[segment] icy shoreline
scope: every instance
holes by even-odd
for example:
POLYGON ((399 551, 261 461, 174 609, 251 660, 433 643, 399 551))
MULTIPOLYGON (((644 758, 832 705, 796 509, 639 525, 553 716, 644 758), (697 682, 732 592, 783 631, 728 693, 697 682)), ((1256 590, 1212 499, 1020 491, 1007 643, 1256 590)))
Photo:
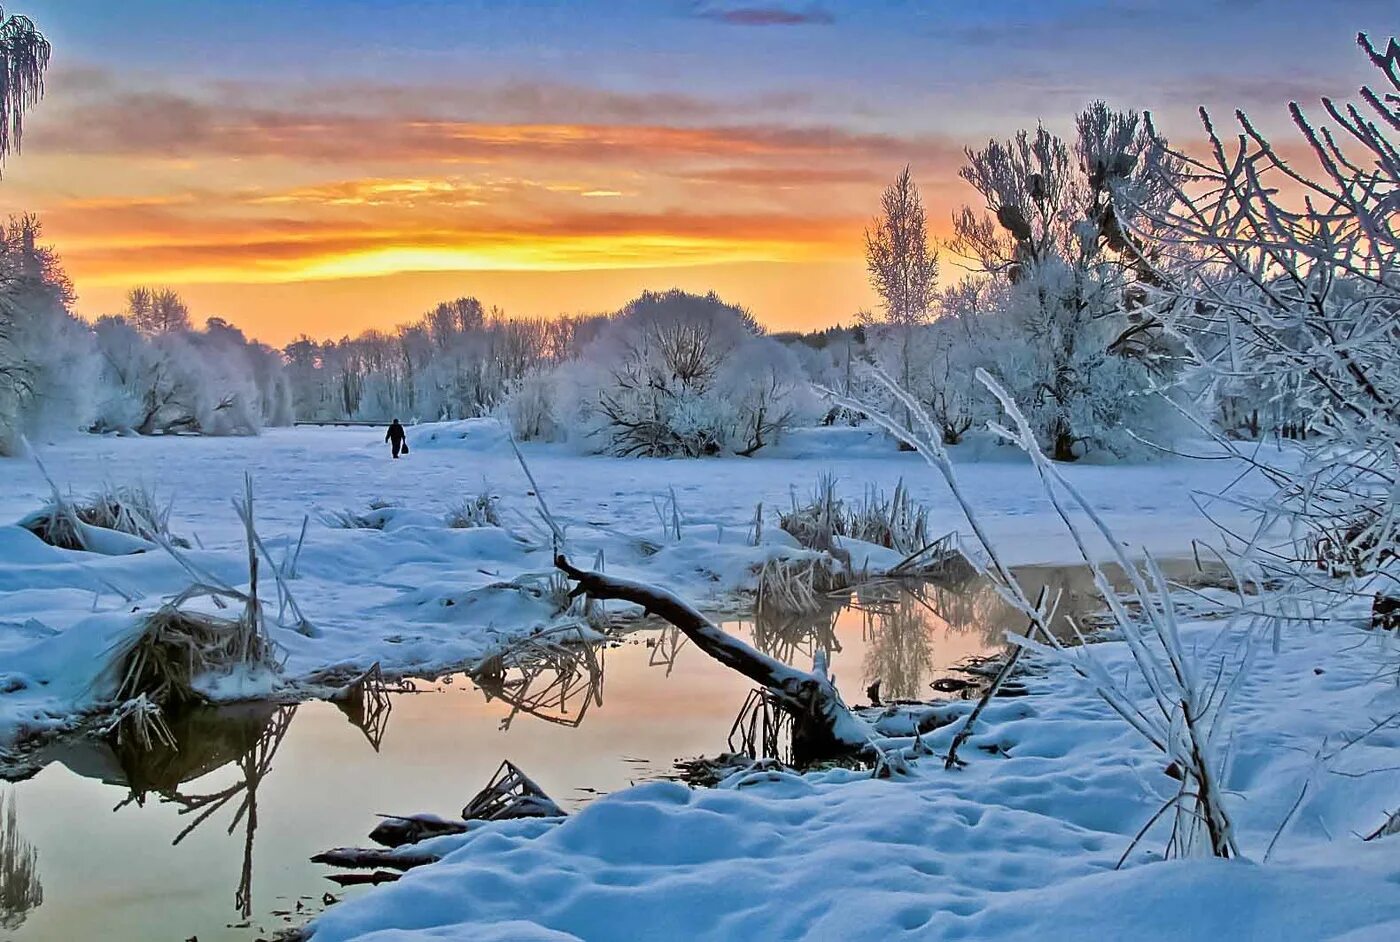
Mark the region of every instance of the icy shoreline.
MULTIPOLYGON (((1376 679, 1376 658, 1389 650, 1375 633, 1338 628, 1286 633, 1277 652, 1261 651, 1234 713, 1229 793, 1245 860, 1191 859, 1159 862, 1166 826, 1150 831, 1119 870, 1114 867, 1160 802, 1147 789, 1169 795, 1176 786, 1161 761, 1063 667, 1027 680, 1030 696, 993 702, 964 755, 971 765, 950 773, 939 762, 957 723, 925 736, 935 758, 918 761, 909 776, 884 781, 854 771, 738 775, 716 789, 691 790, 675 783, 648 783, 602 798, 557 825, 523 822, 488 824, 464 836, 437 839, 432 849, 445 859, 328 911, 309 927, 312 942, 403 942, 407 940, 850 939, 1343 939, 1354 942, 1391 938, 1400 927, 1400 859, 1393 841, 1359 840, 1386 820, 1400 791, 1400 771, 1393 768, 1394 734, 1369 737, 1321 764, 1313 759, 1326 744, 1348 742, 1400 707, 1400 691, 1376 679)), ((1095 647, 1112 671, 1126 668, 1124 644, 1111 641, 1095 647)), ((1187 626, 1188 643, 1207 644, 1223 623, 1200 621, 1187 626)))
MULTIPOLYGON (((308 515, 311 519, 291 589, 319 636, 273 629, 287 660, 280 679, 263 675, 222 677, 212 692, 222 699, 301 694, 307 680, 351 677, 379 662, 388 675, 431 674, 471 666, 513 639, 560 623, 550 552, 536 513, 536 498, 497 422, 474 420, 412 428, 410 459, 387 461, 378 429, 295 429, 248 439, 145 439, 80 437, 40 446, 47 468, 61 486, 79 494, 110 484, 147 483, 173 501, 172 527, 198 543, 187 555, 199 568, 236 587, 248 580, 242 529, 228 501, 241 491, 244 471, 253 474, 258 528, 275 557, 290 552, 308 515), (453 502, 484 492, 498 496, 506 528, 453 530, 442 522, 453 502), (394 506, 380 529, 339 529, 320 522, 318 512, 364 509, 377 500, 394 506)), ((586 458, 545 445, 526 449, 531 466, 578 559, 590 562, 601 552, 610 573, 666 585, 713 614, 751 604, 756 567, 772 556, 800 557, 804 552, 770 520, 775 509, 809 493, 820 475, 831 472, 851 493, 905 483, 915 499, 928 505, 933 532, 957 529, 955 512, 921 463, 867 429, 808 430, 784 444, 777 458, 677 461, 586 458), (769 517, 758 546, 751 545, 751 520, 760 501, 769 517), (680 540, 665 532, 669 518, 681 521, 680 540)), ((94 661, 142 617, 190 583, 190 574, 164 552, 111 556, 55 549, 13 525, 0 527, 0 730, 0 744, 65 728, 111 684, 94 661)), ((1183 552, 1192 489, 1208 490, 1223 478, 1219 462, 1178 462, 1071 470, 1131 525, 1125 532, 1152 548, 1183 552)), ((977 460, 970 480, 994 531, 1006 537, 1015 562, 1064 560, 1050 506, 1030 498, 1034 470, 999 453, 996 460, 977 460)), ((0 461, 11 483, 0 496, 0 520, 17 521, 46 502, 51 490, 32 461, 0 461)), ((875 569, 898 562, 899 554, 864 546, 855 551, 875 569)))

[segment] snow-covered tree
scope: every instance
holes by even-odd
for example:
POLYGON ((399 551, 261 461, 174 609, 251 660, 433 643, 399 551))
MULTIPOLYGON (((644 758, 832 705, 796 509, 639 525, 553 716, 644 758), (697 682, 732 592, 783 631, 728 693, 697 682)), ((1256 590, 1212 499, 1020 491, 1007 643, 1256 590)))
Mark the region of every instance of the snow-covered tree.
POLYGON ((90 332, 67 311, 75 295, 54 251, 39 243, 42 230, 35 216, 12 217, 0 232, 0 454, 14 453, 23 434, 62 429, 76 430, 86 424, 91 408, 95 371, 90 332))
POLYGON ((1056 460, 1073 460, 1094 449, 1122 450, 1131 443, 1126 430, 1155 417, 1157 398, 1146 394, 1170 367, 1169 355, 1140 324, 1155 320, 1145 299, 1158 277, 1151 242, 1133 234, 1146 214, 1173 199, 1169 182, 1180 165, 1164 151, 1164 143, 1135 112, 1115 112, 1100 101, 1079 115, 1074 147, 1042 127, 967 153, 968 163, 960 173, 986 201, 984 214, 965 207, 954 219, 956 251, 975 261, 994 284, 999 334, 992 371, 1011 390, 1056 460), (1132 194, 1130 204, 1113 194, 1132 194))
POLYGON ((0 74, 5 85, 0 92, 0 162, 13 151, 19 151, 22 144, 24 113, 35 105, 44 92, 44 76, 51 53, 51 45, 28 17, 21 15, 7 15, 0 6, 0 74))

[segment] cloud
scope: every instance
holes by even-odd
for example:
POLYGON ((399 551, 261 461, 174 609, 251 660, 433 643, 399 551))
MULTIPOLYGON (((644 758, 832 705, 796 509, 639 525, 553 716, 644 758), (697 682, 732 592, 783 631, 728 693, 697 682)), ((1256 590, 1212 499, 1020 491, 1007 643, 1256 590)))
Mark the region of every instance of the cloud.
POLYGON ((730 159, 804 156, 829 162, 834 158, 940 159, 959 150, 944 138, 853 131, 835 126, 792 126, 772 123, 706 124, 587 122, 481 121, 398 112, 364 113, 213 102, 170 91, 122 91, 46 110, 28 129, 35 149, 54 154, 120 155, 175 159, 202 157, 269 158, 321 162, 488 164, 530 159, 648 166, 660 161, 705 157, 730 159))
POLYGON ((693 9, 693 16, 735 26, 774 26, 829 25, 835 22, 834 16, 822 7, 812 4, 799 6, 773 3, 697 3, 693 9))
MULTIPOLYGON (((254 102, 276 102, 278 108, 296 112, 412 114, 427 118, 468 114, 480 122, 550 123, 559 121, 637 123, 659 122, 678 123, 785 114, 817 102, 813 94, 802 91, 771 91, 746 95, 739 99, 722 99, 666 90, 631 91, 541 79, 479 80, 465 83, 407 82, 353 80, 307 84, 240 78, 181 83, 182 97, 213 107, 236 110, 254 102)), ((95 66, 70 64, 49 74, 46 108, 65 102, 96 107, 116 96, 165 93, 170 86, 159 76, 121 73, 95 66)))
POLYGON ((542 217, 511 218, 478 213, 456 224, 407 214, 376 216, 373 221, 350 225, 337 221, 268 216, 252 226, 237 216, 185 216, 149 207, 138 219, 110 216, 111 229, 67 242, 66 261, 84 271, 87 284, 126 284, 145 279, 178 284, 201 282, 272 283, 423 271, 591 270, 624 267, 653 267, 761 260, 797 260, 837 256, 857 238, 862 220, 833 215, 815 217, 771 212, 574 212, 542 217))

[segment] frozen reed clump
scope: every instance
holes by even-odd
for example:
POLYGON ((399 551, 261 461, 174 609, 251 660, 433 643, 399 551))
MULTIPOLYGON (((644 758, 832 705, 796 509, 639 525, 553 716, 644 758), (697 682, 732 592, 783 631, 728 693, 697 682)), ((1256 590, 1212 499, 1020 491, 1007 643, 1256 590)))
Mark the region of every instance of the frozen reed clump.
POLYGON ((890 496, 872 486, 867 487, 863 497, 849 501, 837 495, 836 480, 829 472, 820 476, 808 501, 800 505, 794 493, 789 511, 779 512, 779 526, 808 548, 826 550, 831 548, 834 537, 845 537, 908 553, 914 552, 928 545, 928 510, 913 500, 901 479, 890 496))
POLYGON ((191 586, 139 620, 136 629, 122 635, 106 653, 117 680, 113 695, 119 717, 135 702, 143 704, 139 726, 149 730, 153 709, 207 699, 205 692, 222 679, 236 676, 243 680, 280 673, 282 652, 268 631, 268 621, 313 638, 316 633, 292 598, 287 583, 288 561, 274 562, 254 526, 251 480, 245 480, 245 496, 232 502, 245 529, 248 555, 248 586, 236 588, 201 570, 179 550, 168 543, 162 546, 192 577, 191 586), (272 576, 277 606, 274 618, 260 594, 260 573, 265 563, 272 576), (213 612, 199 605, 206 602, 213 612))
POLYGON ((277 667, 279 662, 273 643, 263 632, 249 622, 246 612, 235 618, 182 609, 180 605, 188 600, 188 593, 144 617, 141 631, 125 638, 111 654, 121 663, 117 699, 123 703, 144 696, 151 702, 164 705, 177 705, 205 699, 196 690, 196 679, 207 675, 230 672, 237 668, 277 667))
POLYGON ((468 529, 486 527, 498 527, 502 525, 498 505, 499 499, 484 491, 473 497, 465 497, 449 508, 446 520, 448 527, 455 529, 468 529))
POLYGON ((785 614, 809 614, 819 611, 828 603, 831 595, 849 587, 852 583, 851 574, 830 555, 822 555, 799 558, 771 557, 757 569, 757 608, 759 612, 785 614))
POLYGON ((136 541, 110 540, 102 531, 127 535, 149 543, 168 543, 180 548, 188 548, 188 541, 171 533, 169 525, 171 506, 169 502, 162 503, 151 488, 138 485, 115 486, 108 484, 102 490, 82 498, 65 496, 54 486, 52 498, 43 507, 20 520, 18 524, 52 546, 71 550, 109 552, 115 547, 124 552, 138 552, 146 548, 136 541))
POLYGON ((387 507, 376 507, 372 503, 367 511, 361 512, 347 509, 318 511, 319 518, 326 526, 336 529, 363 529, 384 530, 388 522, 387 507))

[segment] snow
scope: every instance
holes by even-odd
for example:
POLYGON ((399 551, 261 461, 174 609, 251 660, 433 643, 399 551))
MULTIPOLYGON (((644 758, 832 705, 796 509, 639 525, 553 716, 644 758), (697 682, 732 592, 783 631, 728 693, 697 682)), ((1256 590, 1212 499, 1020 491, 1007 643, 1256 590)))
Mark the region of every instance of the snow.
MULTIPOLYGON (((1230 802, 1248 860, 1154 860, 1166 832, 1159 826, 1118 871, 1114 865, 1158 805, 1142 785, 1170 794, 1176 784, 1123 724, 1062 668, 1029 681, 1030 696, 993 702, 973 740, 964 755, 970 767, 948 773, 937 758, 921 760, 909 777, 880 781, 854 771, 741 775, 707 791, 656 781, 600 799, 555 826, 486 825, 465 835, 437 839, 435 850, 456 846, 441 863, 408 873, 400 882, 331 908, 313 924, 312 942, 560 938, 574 940, 856 940, 923 939, 1036 940, 1082 938, 1153 940, 1392 938, 1400 922, 1400 844, 1357 840, 1384 820, 1400 787, 1400 772, 1392 768, 1396 734, 1363 739, 1314 776, 1300 808, 1267 864, 1259 862, 1297 799, 1319 748, 1348 741, 1400 706, 1400 690, 1375 679, 1376 656, 1387 650, 1369 632, 1290 632, 1275 653, 1262 653, 1239 698, 1230 802)), ((1100 647, 1111 671, 1127 665, 1125 645, 1111 642, 1100 647)), ((1189 640, 1201 643, 1221 628, 1219 622, 1196 622, 1187 629, 1189 640)), ((953 725, 927 737, 935 756, 947 748, 953 725)))
MULTIPOLYGON (((549 587, 552 551, 529 484, 498 421, 479 419, 411 427, 409 457, 389 461, 382 428, 304 428, 271 430, 256 438, 78 437, 34 444, 55 482, 79 495, 113 484, 144 483, 173 502, 172 532, 197 541, 186 557, 203 570, 237 587, 247 580, 242 527, 229 501, 252 474, 259 531, 276 559, 291 551, 308 515, 308 534, 290 587, 317 636, 273 629, 287 659, 281 684, 291 689, 328 670, 345 677, 379 663, 389 673, 431 673, 476 662, 512 639, 559 623, 559 599, 549 587), (485 491, 497 497, 506 528, 450 529, 443 524, 449 506, 485 491), (328 525, 321 516, 347 510, 368 517, 375 527, 343 529, 328 525)), ((958 527, 956 510, 917 458, 862 428, 805 429, 772 458, 628 459, 582 456, 562 446, 527 444, 522 447, 552 513, 565 528, 575 562, 591 565, 600 551, 610 574, 662 583, 708 611, 750 607, 756 568, 772 555, 802 555, 774 520, 775 510, 809 494, 819 474, 832 472, 842 492, 857 496, 869 485, 890 491, 900 478, 930 507, 932 533, 958 527), (763 546, 750 546, 748 535, 757 502, 765 507, 763 546), (673 493, 682 519, 680 541, 663 531, 673 493), (637 537, 661 547, 650 555, 637 537)), ((190 575, 165 552, 107 555, 54 549, 18 526, 0 525, 0 648, 8 675, 28 680, 0 698, 0 744, 71 723, 74 710, 91 708, 111 692, 93 652, 107 649, 120 631, 139 630, 139 616, 189 585, 190 575), (74 631, 102 636, 100 649, 70 642, 74 631), (60 635, 36 638, 31 619, 60 635)), ((1132 540, 1167 555, 1186 553, 1203 525, 1192 509, 1192 491, 1217 491, 1232 478, 1227 463, 1179 460, 1152 464, 1071 467, 1068 472, 1132 540)), ((1067 548, 1028 464, 1002 449, 991 460, 979 451, 963 470, 968 487, 1012 563, 1065 562, 1067 548)), ((33 461, 4 459, 0 520, 18 521, 42 506, 51 491, 33 461)), ((855 566, 892 566, 899 554, 847 541, 855 566)), ((250 688, 210 678, 205 685, 230 697, 250 688)), ((125 540, 112 550, 142 549, 125 540)))
MULTIPOLYGON (((1233 711, 1228 799, 1248 861, 1154 861, 1166 838, 1158 828, 1115 870, 1130 841, 1174 787, 1159 757, 1060 665, 1028 678, 1029 696, 994 701, 961 753, 970 766, 952 773, 926 758, 892 781, 851 770, 740 773, 710 791, 657 781, 609 795, 563 821, 500 822, 432 842, 444 861, 331 909, 314 924, 314 941, 766 939, 1343 938, 1356 942, 1391 937, 1400 924, 1400 844, 1356 840, 1383 823, 1400 791, 1393 729, 1336 749, 1400 708, 1400 692, 1380 679, 1396 653, 1378 633, 1335 629, 1292 629, 1261 646, 1233 711), (1261 860, 1301 794, 1303 798, 1267 863, 1261 860)), ((711 612, 751 606, 755 567, 774 554, 802 555, 771 517, 830 471, 845 494, 904 481, 930 511, 932 533, 958 528, 960 519, 944 489, 916 458, 863 429, 805 429, 767 457, 685 460, 589 458, 552 444, 522 446, 543 495, 534 494, 497 422, 474 420, 411 428, 409 457, 390 461, 379 429, 296 428, 247 439, 110 437, 61 440, 37 447, 55 480, 81 494, 107 483, 148 483, 175 500, 171 529, 195 540, 191 562, 235 586, 247 578, 243 532, 229 500, 253 474, 259 530, 276 558, 289 550, 311 517, 292 588, 317 636, 276 629, 287 658, 283 675, 207 677, 206 688, 223 697, 295 692, 329 670, 345 676, 379 662, 387 672, 428 672, 475 662, 514 638, 561 622, 548 540, 535 512, 541 495, 565 530, 575 561, 590 565, 600 552, 610 575, 659 582, 711 612), (485 491, 497 497, 506 527, 453 530, 443 520, 452 504, 485 491), (373 517, 374 528, 328 526, 319 514, 347 510, 373 517), (747 533, 758 501, 768 516, 763 544, 751 547, 747 533), (681 516, 681 539, 669 532, 672 493, 681 516)), ((17 526, 0 527, 0 742, 63 727, 110 692, 114 679, 100 657, 157 604, 187 586, 190 576, 164 551, 111 555, 55 550, 17 526)), ((1064 471, 1136 549, 1179 557, 1210 531, 1194 507, 1198 494, 1221 491, 1238 473, 1228 462, 1179 459, 1140 464, 1067 466, 1064 471)), ((1074 557, 1030 464, 1003 449, 954 448, 961 481, 1010 563, 1069 563, 1074 557)), ((0 520, 21 520, 50 494, 32 462, 4 460, 0 520)), ((1188 645, 1206 646, 1225 624, 1201 619, 1183 626, 1188 645)), ((1127 653, 1113 641, 1097 648, 1114 674, 1127 673, 1127 653)), ((888 566, 889 552, 851 543, 852 554, 888 566)), ((935 755, 946 750, 956 724, 925 737, 935 755)))

